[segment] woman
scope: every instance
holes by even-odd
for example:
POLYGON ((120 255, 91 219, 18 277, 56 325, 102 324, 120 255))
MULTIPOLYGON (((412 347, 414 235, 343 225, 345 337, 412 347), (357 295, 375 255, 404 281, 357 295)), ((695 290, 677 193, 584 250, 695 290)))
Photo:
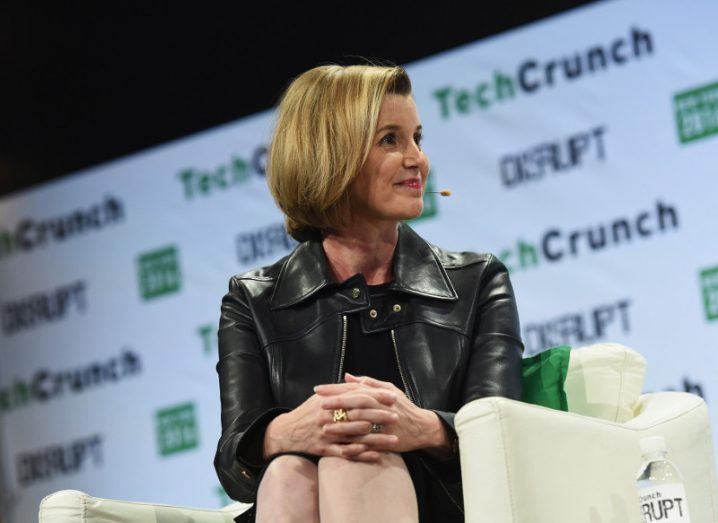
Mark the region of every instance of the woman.
POLYGON ((272 521, 463 521, 458 451, 453 423, 454 414, 464 403, 487 395, 520 398, 521 343, 515 301, 505 266, 490 254, 448 252, 427 243, 401 221, 420 216, 430 163, 421 148, 421 126, 406 72, 400 67, 334 66, 317 67, 295 78, 282 99, 268 160, 267 181, 275 200, 285 214, 288 232, 301 242, 291 254, 272 265, 231 278, 228 294, 223 299, 219 333, 219 364, 223 431, 214 462, 221 482, 230 497, 255 504, 256 514, 248 513, 243 520, 272 521))

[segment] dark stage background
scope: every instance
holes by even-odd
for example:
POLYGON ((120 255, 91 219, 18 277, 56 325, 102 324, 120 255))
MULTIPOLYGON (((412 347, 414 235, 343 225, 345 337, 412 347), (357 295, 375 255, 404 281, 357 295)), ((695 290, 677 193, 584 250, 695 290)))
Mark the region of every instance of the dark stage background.
POLYGON ((304 5, 276 2, 209 3, 190 7, 158 2, 142 3, 70 2, 0 6, 0 195, 16 191, 78 170, 240 118, 272 106, 290 78, 319 63, 355 61, 357 56, 391 60, 400 65, 592 2, 572 0, 548 2, 440 3, 419 7, 409 3, 314 2, 304 5))

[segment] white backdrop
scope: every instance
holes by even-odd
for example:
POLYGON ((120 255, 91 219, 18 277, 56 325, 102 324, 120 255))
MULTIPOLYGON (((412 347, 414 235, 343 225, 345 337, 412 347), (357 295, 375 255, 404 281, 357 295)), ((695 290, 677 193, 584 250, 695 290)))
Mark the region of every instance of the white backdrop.
MULTIPOLYGON (((553 345, 614 341, 636 348, 649 359, 646 390, 682 389, 704 395, 716 420, 718 305, 718 168, 718 38, 714 27, 718 4, 708 1, 683 2, 612 1, 587 7, 408 65, 424 129, 434 188, 452 188, 452 198, 427 201, 427 215, 412 224, 421 235, 444 248, 495 252, 511 268, 528 354, 553 345)), ((34 520, 40 498, 58 489, 75 488, 105 497, 209 507, 227 503, 211 465, 220 427, 215 338, 221 298, 231 275, 275 261, 294 247, 281 228, 282 217, 271 200, 263 176, 264 153, 272 123, 271 111, 147 151, 0 200, 0 443, 4 500, 11 523, 34 520)))

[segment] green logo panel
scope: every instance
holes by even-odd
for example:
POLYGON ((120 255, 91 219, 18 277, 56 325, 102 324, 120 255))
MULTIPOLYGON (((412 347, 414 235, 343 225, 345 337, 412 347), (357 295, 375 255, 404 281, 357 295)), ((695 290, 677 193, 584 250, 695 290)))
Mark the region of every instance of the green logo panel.
POLYGON ((169 246, 164 248, 141 254, 138 258, 138 277, 140 293, 144 300, 152 299, 160 296, 177 292, 181 289, 181 276, 178 252, 176 246, 169 246))
POLYGON ((197 330, 197 333, 202 341, 203 351, 205 355, 212 355, 216 354, 218 349, 217 345, 218 341, 217 334, 217 327, 214 323, 201 325, 197 330))
POLYGON ((718 320, 718 266, 700 271, 700 278, 702 290, 706 320, 711 321, 718 320))
POLYGON ((718 134, 718 82, 678 93, 674 97, 674 105, 676 121, 680 142, 684 144, 718 134))
POLYGON ((195 404, 191 403, 186 403, 157 411, 155 416, 156 418, 156 428, 158 449, 160 456, 166 456, 193 449, 198 447, 199 443, 199 433, 196 418, 195 404))

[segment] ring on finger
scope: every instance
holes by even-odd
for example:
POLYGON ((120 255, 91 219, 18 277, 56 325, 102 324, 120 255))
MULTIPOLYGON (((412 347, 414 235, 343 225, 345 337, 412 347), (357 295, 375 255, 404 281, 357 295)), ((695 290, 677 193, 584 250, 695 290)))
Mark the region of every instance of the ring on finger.
POLYGON ((333 422, 335 423, 340 422, 344 422, 348 421, 348 416, 347 411, 344 411, 346 410, 339 408, 341 409, 335 409, 333 412, 333 422))
POLYGON ((379 423, 372 423, 371 432, 374 433, 379 433, 381 432, 383 428, 383 424, 379 423))

